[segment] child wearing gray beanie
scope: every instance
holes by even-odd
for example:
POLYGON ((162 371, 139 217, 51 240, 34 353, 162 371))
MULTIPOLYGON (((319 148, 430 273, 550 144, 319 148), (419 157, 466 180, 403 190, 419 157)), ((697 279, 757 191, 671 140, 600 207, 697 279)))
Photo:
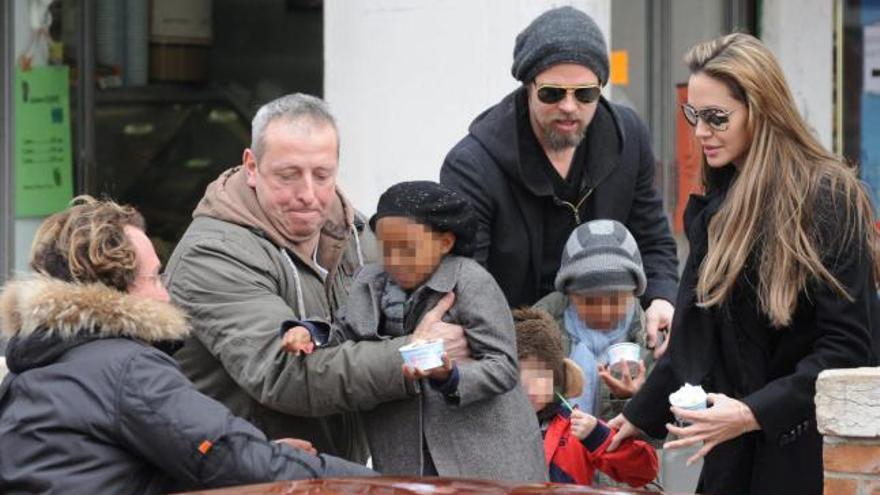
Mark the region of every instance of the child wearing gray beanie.
POLYGON ((644 316, 636 298, 645 292, 646 279, 637 243, 625 226, 618 221, 602 219, 583 223, 572 232, 564 248, 560 267, 555 282, 557 291, 540 300, 535 306, 547 311, 556 318, 563 330, 563 341, 566 354, 584 370, 586 379, 583 394, 576 401, 581 408, 604 420, 609 420, 621 412, 626 400, 631 397, 644 381, 646 374, 645 360, 651 356, 645 345, 644 316), (612 346, 623 343, 638 344, 641 360, 624 366, 608 362, 607 353, 612 346), (619 373, 619 379, 610 372, 609 364, 619 373))
POLYGON ((565 246, 560 267, 555 282, 556 289, 563 293, 590 293, 616 291, 624 291, 639 296, 644 293, 646 286, 646 279, 638 246, 632 235, 624 225, 614 220, 594 220, 581 225, 572 232, 565 246))

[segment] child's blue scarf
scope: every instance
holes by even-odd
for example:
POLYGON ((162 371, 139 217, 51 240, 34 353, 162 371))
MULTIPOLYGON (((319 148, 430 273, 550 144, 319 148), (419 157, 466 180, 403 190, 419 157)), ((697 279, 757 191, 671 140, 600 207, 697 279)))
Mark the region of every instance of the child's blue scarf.
POLYGON ((598 408, 600 387, 598 382, 599 378, 597 367, 600 361, 606 361, 605 353, 611 345, 626 341, 628 330, 635 314, 635 304, 632 304, 626 316, 622 318, 617 328, 607 331, 594 330, 586 325, 579 317, 574 306, 569 303, 564 313, 564 325, 571 342, 570 358, 582 368, 585 376, 584 387, 581 396, 570 400, 582 410, 598 417, 598 408))

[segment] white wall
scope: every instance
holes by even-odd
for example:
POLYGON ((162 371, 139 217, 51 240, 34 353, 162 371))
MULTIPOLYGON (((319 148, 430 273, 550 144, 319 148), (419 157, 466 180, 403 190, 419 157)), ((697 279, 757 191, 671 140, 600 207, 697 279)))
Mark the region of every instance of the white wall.
POLYGON ((832 149, 833 111, 833 0, 763 0, 761 38, 774 53, 781 64, 800 111, 826 148, 832 149))
POLYGON ((437 180, 442 161, 449 149, 466 134, 469 123, 482 111, 498 101, 519 84, 510 74, 515 36, 536 16, 549 8, 561 5, 573 5, 592 15, 609 39, 611 0, 553 1, 545 0, 324 0, 325 69, 324 94, 339 122, 341 141, 340 185, 358 208, 368 214, 374 211, 378 197, 388 186, 403 180, 424 179, 437 180))

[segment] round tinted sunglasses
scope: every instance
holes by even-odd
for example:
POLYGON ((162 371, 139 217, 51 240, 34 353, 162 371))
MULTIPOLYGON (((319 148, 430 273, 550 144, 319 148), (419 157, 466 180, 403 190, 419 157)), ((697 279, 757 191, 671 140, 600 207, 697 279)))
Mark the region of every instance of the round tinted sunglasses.
POLYGON ((595 84, 585 85, 574 85, 538 84, 536 82, 537 99, 543 103, 548 104, 554 104, 564 99, 569 91, 573 92, 576 99, 581 103, 592 103, 598 100, 601 94, 601 86, 595 84))
POLYGON ((699 120, 703 120, 710 128, 716 131, 725 131, 729 128, 730 120, 730 115, 734 113, 737 109, 726 111, 715 108, 707 108, 698 110, 689 104, 682 104, 682 111, 686 120, 691 126, 696 127, 699 120))

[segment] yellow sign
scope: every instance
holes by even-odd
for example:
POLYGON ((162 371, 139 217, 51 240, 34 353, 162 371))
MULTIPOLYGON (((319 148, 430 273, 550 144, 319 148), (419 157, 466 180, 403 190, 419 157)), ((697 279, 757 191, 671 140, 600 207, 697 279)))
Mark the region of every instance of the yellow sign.
POLYGON ((628 50, 612 50, 610 60, 610 83, 617 85, 628 85, 629 80, 628 75, 628 50))

